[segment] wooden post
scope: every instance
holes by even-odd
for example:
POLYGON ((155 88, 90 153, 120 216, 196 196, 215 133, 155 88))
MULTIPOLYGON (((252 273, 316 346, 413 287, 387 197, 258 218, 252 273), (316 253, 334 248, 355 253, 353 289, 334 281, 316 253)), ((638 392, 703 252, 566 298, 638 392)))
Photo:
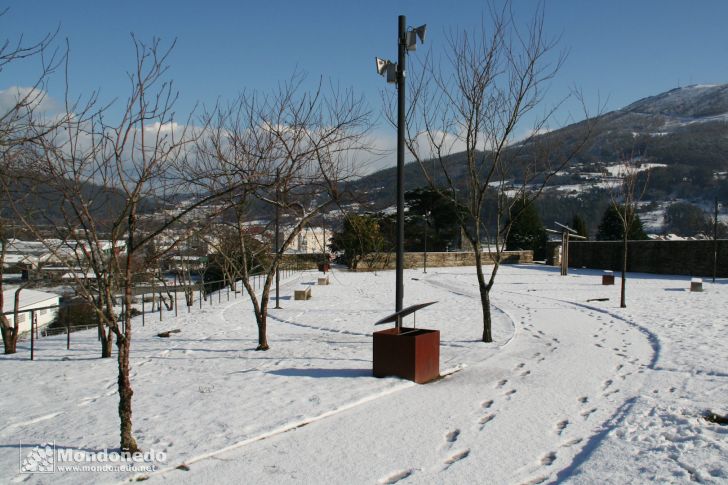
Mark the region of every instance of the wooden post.
POLYGON ((142 324, 143 328, 145 324, 145 297, 143 292, 142 294, 142 324))
POLYGON ((67 350, 70 350, 70 319, 66 318, 66 322, 67 340, 67 350))
POLYGON ((162 309, 162 305, 163 301, 162 295, 160 292, 158 305, 159 311, 159 316, 160 322, 163 321, 162 309))

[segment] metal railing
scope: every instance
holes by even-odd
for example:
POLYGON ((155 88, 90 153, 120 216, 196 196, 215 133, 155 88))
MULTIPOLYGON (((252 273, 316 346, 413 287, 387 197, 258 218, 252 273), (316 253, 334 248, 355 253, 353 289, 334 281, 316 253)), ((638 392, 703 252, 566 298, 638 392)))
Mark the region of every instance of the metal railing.
MULTIPOLYGON (((158 313, 160 322, 164 320, 165 306, 167 315, 173 311, 176 318, 179 314, 177 293, 187 295, 190 290, 193 298, 183 297, 187 307, 187 312, 191 313, 192 307, 198 305, 201 310, 205 300, 211 307, 214 303, 214 294, 217 293, 218 303, 222 303, 223 293, 226 293, 226 302, 230 301, 231 288, 234 286, 227 279, 211 281, 202 281, 191 284, 180 284, 160 286, 153 291, 147 292, 135 293, 133 299, 141 298, 141 312, 134 306, 132 310, 132 318, 141 316, 142 326, 146 323, 147 313, 158 313), (151 310, 147 312, 146 308, 147 298, 152 295, 151 310), (134 310, 140 312, 135 315, 134 310)), ((39 328, 37 318, 41 311, 60 310, 71 307, 70 302, 29 309, 18 310, 18 318, 23 314, 30 314, 30 360, 34 360, 35 350, 35 341, 39 338, 66 334, 66 347, 69 351, 71 347, 71 333, 99 327, 98 323, 79 325, 70 325, 70 320, 66 319, 66 325, 58 326, 46 326, 39 328)), ((260 274, 248 275, 254 291, 262 290, 265 280, 266 274, 260 274)), ((280 278, 287 278, 301 270, 297 267, 287 268, 279 269, 280 278)), ((245 291, 241 280, 235 280, 235 288, 232 292, 234 300, 245 291)), ((113 296, 120 301, 120 318, 124 317, 126 310, 123 294, 117 294, 113 296)), ((2 315, 15 315, 15 311, 2 312, 2 315)), ((17 340, 22 340, 26 336, 24 332, 17 340)))

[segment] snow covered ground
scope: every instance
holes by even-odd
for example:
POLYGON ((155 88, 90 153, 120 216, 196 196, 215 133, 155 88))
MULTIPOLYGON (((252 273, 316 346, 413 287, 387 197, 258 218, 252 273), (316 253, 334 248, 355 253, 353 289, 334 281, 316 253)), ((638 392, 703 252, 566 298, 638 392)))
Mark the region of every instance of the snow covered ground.
POLYGON ((18 468, 28 449, 53 441, 58 449, 94 452, 118 446, 116 360, 101 360, 94 331, 72 334, 72 351, 65 350, 65 336, 40 339, 34 363, 28 360, 27 342, 16 356, 0 356, 1 393, 0 480, 4 483, 116 483, 140 478, 152 483, 567 483, 686 482, 725 483, 728 479, 728 429, 700 417, 709 409, 721 415, 728 413, 728 353, 725 348, 728 325, 728 280, 704 284, 704 293, 690 293, 689 278, 633 274, 628 280, 628 308, 619 309, 619 286, 602 286, 599 272, 575 269, 565 278, 554 268, 539 266, 504 266, 493 291, 495 343, 480 343, 481 315, 473 268, 437 268, 406 271, 405 305, 438 300, 417 314, 417 325, 441 330, 441 380, 425 385, 371 377, 371 324, 392 311, 394 295, 393 272, 363 273, 333 272, 330 286, 314 286, 311 301, 292 301, 292 289, 315 281, 317 273, 304 273, 285 283, 281 310, 271 310, 268 352, 254 352, 256 331, 249 303, 240 297, 157 322, 150 317, 143 328, 139 319, 133 342, 134 428, 140 447, 166 455, 157 472, 56 472, 51 475, 21 473, 18 468), (159 331, 181 329, 166 340, 153 336, 159 331))

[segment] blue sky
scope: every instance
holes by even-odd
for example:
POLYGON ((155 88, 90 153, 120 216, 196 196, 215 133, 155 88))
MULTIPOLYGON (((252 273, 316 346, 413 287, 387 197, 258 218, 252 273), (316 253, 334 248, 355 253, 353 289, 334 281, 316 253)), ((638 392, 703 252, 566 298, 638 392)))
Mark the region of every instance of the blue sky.
MULTIPOLYGON (((218 99, 230 99, 244 89, 266 90, 298 69, 315 81, 320 76, 363 94, 375 114, 381 110, 380 90, 390 89, 374 71, 374 57, 396 58, 397 14, 407 15, 408 25, 428 24, 427 45, 436 57, 442 53, 447 32, 477 27, 488 10, 484 1, 288 1, 127 1, 123 2, 10 0, 3 3, 10 9, 0 20, 0 38, 16 39, 22 33, 29 42, 60 26, 59 41, 68 38, 71 47, 70 68, 70 92, 80 94, 99 89, 103 101, 126 96, 125 72, 132 67, 133 53, 130 32, 142 40, 158 36, 165 42, 178 41, 170 60, 170 75, 181 94, 176 112, 187 114, 196 102, 211 105, 218 99)), ((728 1, 631 0, 592 1, 580 0, 545 0, 546 33, 560 39, 559 48, 568 52, 566 63, 551 84, 547 105, 561 99, 572 87, 581 89, 591 107, 606 101, 607 110, 616 109, 638 99, 686 84, 728 82, 728 1)), ((19 85, 29 85, 37 73, 37 61, 20 62, 0 73, 0 90, 19 85)), ((513 0, 517 18, 527 19, 538 5, 535 1, 513 0)), ((566 104, 552 125, 567 122, 582 115, 574 104, 566 104)), ((57 75, 49 86, 51 97, 63 97, 62 76, 57 75)), ((386 136, 388 128, 383 124, 379 129, 386 136)), ((413 56, 424 55, 422 46, 413 56)))

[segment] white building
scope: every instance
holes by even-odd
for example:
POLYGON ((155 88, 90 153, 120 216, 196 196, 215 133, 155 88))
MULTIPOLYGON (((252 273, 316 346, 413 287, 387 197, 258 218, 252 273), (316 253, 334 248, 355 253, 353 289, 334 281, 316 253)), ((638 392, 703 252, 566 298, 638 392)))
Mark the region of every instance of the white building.
MULTIPOLYGON (((313 227, 305 226, 287 249, 291 252, 311 254, 313 253, 320 254, 324 252, 328 252, 327 248, 328 244, 327 240, 331 238, 333 234, 331 230, 326 230, 322 227, 313 227)), ((287 230, 287 235, 291 232, 287 230)))
MULTIPOLYGON (((31 316, 31 312, 24 310, 40 309, 36 313, 38 329, 46 326, 53 321, 57 313, 57 309, 41 309, 40 308, 59 305, 60 299, 59 295, 30 289, 24 289, 20 291, 19 306, 19 327, 20 334, 30 331, 31 316)), ((14 316, 12 313, 14 310, 15 292, 14 288, 3 292, 3 304, 2 313, 12 312, 6 316, 12 326, 14 326, 14 316)))

